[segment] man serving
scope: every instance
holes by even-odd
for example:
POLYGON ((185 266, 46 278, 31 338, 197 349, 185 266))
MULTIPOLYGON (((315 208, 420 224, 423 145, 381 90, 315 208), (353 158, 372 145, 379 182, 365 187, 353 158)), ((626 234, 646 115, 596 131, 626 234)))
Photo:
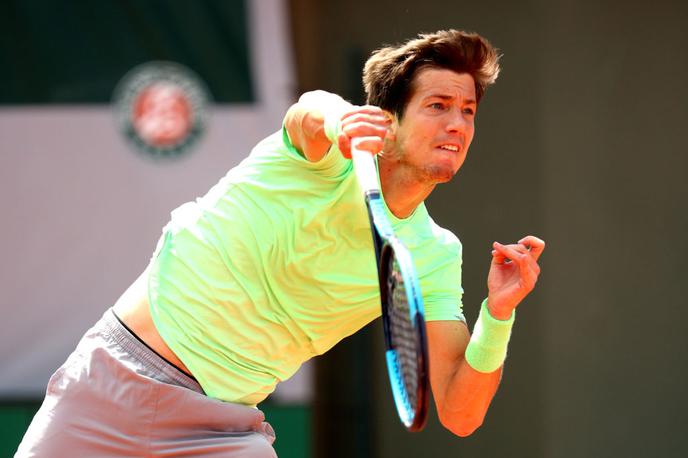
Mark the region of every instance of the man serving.
POLYGON ((533 289, 540 271, 537 263, 545 242, 531 235, 509 244, 494 243, 486 298, 471 336, 461 310, 461 244, 455 235, 433 223, 423 202, 437 184, 449 181, 463 164, 474 134, 476 113, 481 97, 499 73, 497 51, 480 35, 451 30, 420 36, 403 44, 377 50, 366 63, 363 77, 368 106, 353 106, 336 95, 320 91, 306 93, 287 112, 282 129, 257 144, 248 157, 202 197, 174 210, 147 268, 118 301, 86 335, 64 365, 51 377, 45 400, 21 443, 17 456, 59 456, 79 450, 83 456, 158 456, 184 453, 193 456, 274 456, 274 434, 256 405, 266 398, 279 382, 290 377, 304 361, 327 350, 380 315, 380 299, 367 214, 349 158, 352 138, 359 138, 361 148, 375 154, 386 208, 396 234, 411 251, 424 297, 432 391, 442 425, 459 436, 469 435, 481 424, 498 386, 517 304, 533 289))

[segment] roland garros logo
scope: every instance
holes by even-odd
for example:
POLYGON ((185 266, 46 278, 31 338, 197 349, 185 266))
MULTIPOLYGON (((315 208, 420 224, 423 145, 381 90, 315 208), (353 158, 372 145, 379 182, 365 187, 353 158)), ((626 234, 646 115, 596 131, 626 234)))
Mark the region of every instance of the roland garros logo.
POLYGON ((136 67, 126 74, 116 87, 113 97, 119 128, 137 149, 154 157, 169 157, 178 156, 190 150, 202 136, 207 116, 208 92, 203 82, 189 69, 173 62, 149 62, 136 67))

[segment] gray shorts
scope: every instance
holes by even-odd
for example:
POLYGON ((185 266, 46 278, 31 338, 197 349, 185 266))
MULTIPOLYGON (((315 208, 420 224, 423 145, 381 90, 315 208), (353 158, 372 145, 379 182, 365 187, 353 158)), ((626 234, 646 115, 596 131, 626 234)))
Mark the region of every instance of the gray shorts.
POLYGON ((108 311, 83 337, 75 350, 49 380, 45 399, 23 438, 15 457, 154 457, 173 456, 262 458, 276 456, 272 444, 276 436, 260 410, 207 397, 197 382, 167 362, 141 342, 122 325, 112 311, 108 311))

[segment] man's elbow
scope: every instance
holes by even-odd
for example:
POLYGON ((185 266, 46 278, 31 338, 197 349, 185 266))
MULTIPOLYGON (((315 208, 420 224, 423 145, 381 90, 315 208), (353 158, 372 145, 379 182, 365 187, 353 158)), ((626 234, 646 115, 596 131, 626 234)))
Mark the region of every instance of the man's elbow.
POLYGON ((484 417, 482 416, 478 417, 464 414, 460 414, 456 415, 440 415, 440 422, 444 427, 456 435, 462 437, 470 436, 474 432, 482 425, 484 417))

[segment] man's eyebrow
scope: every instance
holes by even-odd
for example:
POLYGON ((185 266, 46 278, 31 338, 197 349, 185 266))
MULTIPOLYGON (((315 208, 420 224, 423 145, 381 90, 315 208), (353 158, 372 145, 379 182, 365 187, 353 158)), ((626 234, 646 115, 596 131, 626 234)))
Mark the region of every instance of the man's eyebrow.
MULTIPOLYGON (((437 93, 439 94, 433 94, 429 95, 424 99, 428 99, 437 98, 443 100, 449 100, 454 99, 454 96, 443 94, 437 93)), ((477 104, 477 102, 473 99, 464 99, 464 103, 467 104, 477 104)))

